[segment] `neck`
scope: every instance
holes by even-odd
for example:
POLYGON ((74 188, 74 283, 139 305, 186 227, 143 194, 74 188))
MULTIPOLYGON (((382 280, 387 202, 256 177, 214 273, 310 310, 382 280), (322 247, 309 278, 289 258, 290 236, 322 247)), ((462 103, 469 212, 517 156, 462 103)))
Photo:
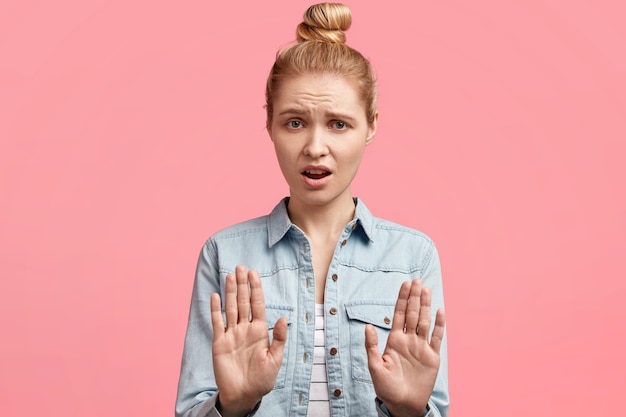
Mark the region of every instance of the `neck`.
POLYGON ((312 238, 318 238, 335 241, 341 233, 344 227, 353 219, 355 211, 355 205, 351 195, 347 193, 347 197, 342 198, 327 204, 321 205, 308 205, 299 200, 291 198, 287 208, 291 222, 299 227, 308 236, 312 238))

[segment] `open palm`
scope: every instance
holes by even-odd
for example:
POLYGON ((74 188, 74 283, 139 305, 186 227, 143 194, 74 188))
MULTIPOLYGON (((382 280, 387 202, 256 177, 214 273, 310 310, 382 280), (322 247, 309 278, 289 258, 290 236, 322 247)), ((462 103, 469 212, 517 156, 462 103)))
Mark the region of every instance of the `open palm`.
POLYGON ((393 417, 420 415, 425 408, 432 392, 439 368, 440 360, 440 348, 444 332, 445 318, 443 310, 437 311, 434 329, 429 342, 429 336, 431 320, 431 293, 429 288, 423 287, 421 280, 416 279, 411 282, 404 282, 401 286, 395 308, 392 326, 383 355, 381 356, 378 347, 378 335, 372 325, 366 326, 366 345, 369 369, 377 396, 385 405, 393 417))
POLYGON ((248 271, 242 266, 237 266, 235 274, 228 275, 226 279, 225 302, 226 325, 224 325, 219 294, 212 294, 211 299, 211 316, 214 329, 213 350, 213 360, 215 376, 219 392, 219 406, 224 417, 244 415, 253 410, 256 405, 274 386, 282 361, 287 332, 287 321, 283 318, 279 319, 274 328, 273 341, 270 346, 261 281, 256 271, 248 271))

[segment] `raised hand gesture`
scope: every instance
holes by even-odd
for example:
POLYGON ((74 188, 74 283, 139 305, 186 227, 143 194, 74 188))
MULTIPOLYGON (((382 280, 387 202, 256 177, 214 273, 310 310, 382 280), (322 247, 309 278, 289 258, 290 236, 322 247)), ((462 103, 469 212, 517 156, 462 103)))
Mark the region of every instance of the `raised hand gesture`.
POLYGON ((392 326, 383 355, 381 356, 378 347, 378 334, 371 324, 367 326, 365 332, 369 368, 377 397, 382 401, 393 417, 420 416, 426 407, 434 386, 440 363, 440 348, 444 332, 445 318, 443 310, 437 311, 434 329, 430 342, 429 337, 431 318, 431 293, 429 288, 423 287, 420 279, 416 279, 411 282, 404 282, 401 286, 395 308, 392 326))
POLYGON ((213 350, 213 360, 216 383, 218 387, 218 408, 223 417, 242 416, 253 410, 256 405, 274 386, 282 362, 287 333, 287 320, 283 318, 279 319, 274 327, 272 344, 270 346, 265 310, 264 298, 260 279, 255 270, 248 271, 242 266, 237 266, 235 274, 231 274, 226 277, 225 304, 226 326, 224 325, 219 294, 211 294, 211 317, 214 329, 213 350))

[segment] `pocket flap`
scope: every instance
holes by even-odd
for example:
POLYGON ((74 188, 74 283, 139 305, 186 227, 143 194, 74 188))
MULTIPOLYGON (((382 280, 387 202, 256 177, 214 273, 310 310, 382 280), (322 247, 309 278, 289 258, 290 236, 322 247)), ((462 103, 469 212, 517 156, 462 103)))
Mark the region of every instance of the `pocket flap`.
POLYGON ((292 323, 292 315, 294 308, 290 306, 272 305, 266 305, 266 319, 269 330, 273 329, 275 325, 279 318, 284 317, 287 319, 288 325, 292 323))
POLYGON ((348 317, 352 320, 357 320, 362 322, 371 324, 384 329, 391 329, 392 320, 395 306, 395 302, 387 302, 371 301, 369 302, 354 302, 346 304, 346 310, 348 317))

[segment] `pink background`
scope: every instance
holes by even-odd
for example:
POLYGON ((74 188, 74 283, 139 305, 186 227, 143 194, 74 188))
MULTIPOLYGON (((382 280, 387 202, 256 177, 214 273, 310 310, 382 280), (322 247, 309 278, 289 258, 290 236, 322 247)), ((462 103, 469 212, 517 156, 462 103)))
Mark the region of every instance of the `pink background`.
MULTIPOLYGON (((0 416, 172 416, 196 256, 208 235, 232 223, 266 213, 287 193, 264 128, 264 81, 277 48, 293 39, 294 29, 309 2, 291 0, 258 2, 58 1, 5 1, 0 8, 0 416)), ((380 78, 380 126, 375 142, 370 146, 354 188, 376 214, 420 229, 436 239, 443 262, 448 322, 452 416, 487 416, 624 415, 626 284, 626 168, 626 32, 624 7, 620 1, 406 1, 398 2, 354 2, 349 43, 370 57, 380 78)))

